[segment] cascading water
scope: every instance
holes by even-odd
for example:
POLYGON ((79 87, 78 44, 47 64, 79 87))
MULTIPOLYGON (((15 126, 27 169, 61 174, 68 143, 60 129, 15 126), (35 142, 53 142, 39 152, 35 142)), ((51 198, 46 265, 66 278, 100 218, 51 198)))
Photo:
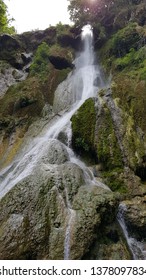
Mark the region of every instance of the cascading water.
MULTIPOLYGON (((82 38, 84 46, 82 51, 78 58, 75 59, 75 70, 72 77, 72 85, 74 96, 75 101, 70 110, 62 115, 59 119, 55 120, 52 124, 51 121, 45 134, 40 137, 36 137, 28 146, 15 160, 12 164, 5 169, 1 171, 0 176, 1 189, 0 190, 0 197, 2 197, 16 184, 21 180, 30 174, 38 161, 45 152, 46 147, 48 139, 53 139, 57 138, 59 133, 68 125, 72 116, 88 97, 94 96, 98 92, 98 87, 94 87, 94 81, 98 76, 100 79, 100 74, 98 69, 94 64, 94 55, 92 43, 93 41, 93 35, 91 26, 89 24, 83 28, 82 34, 82 38)), ((74 158, 73 153, 74 152, 70 151, 72 160, 74 158)))

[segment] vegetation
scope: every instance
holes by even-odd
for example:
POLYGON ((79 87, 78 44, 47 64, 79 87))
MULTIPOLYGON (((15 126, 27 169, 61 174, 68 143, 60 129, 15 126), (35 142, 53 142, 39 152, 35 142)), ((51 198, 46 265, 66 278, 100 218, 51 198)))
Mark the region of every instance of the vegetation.
POLYGON ((72 118, 71 121, 72 121, 73 139, 73 145, 76 150, 81 154, 90 154, 90 157, 94 152, 94 136, 95 130, 96 116, 94 102, 92 98, 89 98, 80 108, 77 112, 72 118))
POLYGON ((49 45, 48 47, 47 43, 43 42, 37 49, 37 50, 35 54, 33 62, 30 67, 30 75, 34 75, 37 74, 41 79, 45 79, 47 72, 48 74, 49 68, 49 45))
POLYGON ((12 25, 11 28, 9 24, 14 20, 12 19, 8 19, 7 11, 7 7, 5 3, 1 0, 0 1, 0 34, 3 33, 7 33, 11 34, 15 32, 15 29, 12 25))
POLYGON ((88 22, 95 22, 95 19, 99 18, 98 19, 100 22, 101 16, 102 13, 105 16, 113 4, 113 1, 111 0, 97 0, 93 1, 87 0, 69 0, 70 3, 68 9, 70 13, 70 16, 71 20, 77 24, 84 24, 88 22))
MULTIPOLYGON (((124 19, 129 20, 130 11, 134 10, 136 6, 141 4, 144 0, 93 0, 95 1, 87 0, 68 0, 69 2, 68 10, 69 10, 71 19, 76 25, 81 26, 88 23, 89 21, 93 26, 96 22, 100 22, 107 30, 108 28, 108 34, 113 28, 117 27, 116 28, 122 24, 122 25, 126 26, 126 21, 124 19)), ((143 23, 144 22, 146 17, 143 12, 143 18, 141 23, 143 23)))

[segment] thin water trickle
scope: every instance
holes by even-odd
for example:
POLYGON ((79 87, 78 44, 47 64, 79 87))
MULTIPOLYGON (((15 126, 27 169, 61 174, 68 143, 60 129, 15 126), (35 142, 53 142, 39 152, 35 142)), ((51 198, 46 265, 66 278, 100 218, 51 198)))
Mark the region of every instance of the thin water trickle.
POLYGON ((122 203, 119 205, 119 209, 117 217, 119 223, 121 227, 129 248, 131 253, 134 260, 142 260, 146 259, 146 252, 143 247, 143 245, 142 243, 138 241, 134 238, 129 235, 125 220, 124 215, 125 217, 125 213, 127 210, 126 205, 122 203))

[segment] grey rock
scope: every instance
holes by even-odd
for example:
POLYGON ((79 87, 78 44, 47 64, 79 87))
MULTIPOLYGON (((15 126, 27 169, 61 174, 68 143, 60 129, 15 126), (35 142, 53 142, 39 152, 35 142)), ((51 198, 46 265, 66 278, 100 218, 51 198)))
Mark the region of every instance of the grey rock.
POLYGON ((66 109, 75 102, 74 97, 72 90, 72 73, 70 73, 65 81, 64 81, 60 84, 59 85, 56 90, 55 93, 54 97, 53 110, 55 113, 59 113, 61 111, 66 109))

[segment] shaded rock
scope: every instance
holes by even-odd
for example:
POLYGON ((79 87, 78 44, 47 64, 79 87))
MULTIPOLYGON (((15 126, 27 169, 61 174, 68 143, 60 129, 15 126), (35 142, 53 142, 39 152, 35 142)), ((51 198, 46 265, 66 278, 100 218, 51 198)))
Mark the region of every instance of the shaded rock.
POLYGON ((50 62, 54 65, 55 68, 60 70, 62 69, 69 68, 73 68, 73 64, 70 62, 65 58, 57 56, 50 55, 49 58, 50 62))
POLYGON ((9 64, 3 61, 0 61, 0 96, 3 96, 6 92, 9 87, 14 84, 16 84, 16 83, 26 79, 27 75, 28 74, 24 71, 16 69, 9 64))
POLYGON ((15 113, 22 108, 24 108, 32 104, 37 102, 37 100, 36 99, 32 99, 26 96, 22 96, 20 99, 15 102, 14 107, 14 113, 15 113))
POLYGON ((80 259, 80 256, 84 256, 84 255, 88 250, 90 246, 97 237, 97 241, 99 237, 98 230, 100 234, 100 230, 103 224, 106 225, 111 223, 115 219, 116 211, 117 200, 114 194, 109 191, 105 190, 102 188, 95 186, 82 186, 75 197, 73 203, 73 209, 76 210, 76 217, 72 235, 71 246, 71 253, 72 259, 80 259))
POLYGON ((56 29, 55 27, 51 27, 44 30, 39 30, 27 32, 25 32, 21 34, 15 36, 18 41, 20 42, 22 49, 28 52, 34 52, 37 48, 42 42, 45 42, 50 45, 54 44, 56 41, 56 29))
POLYGON ((132 259, 131 253, 129 251, 126 244, 118 224, 116 223, 118 222, 114 222, 109 225, 105 225, 101 230, 97 230, 96 235, 97 237, 83 258, 83 259, 98 260, 102 260, 100 259, 107 260, 123 260, 123 259, 127 260, 132 259))
POLYGON ((132 199, 123 201, 123 202, 126 207, 126 211, 124 212, 126 223, 126 224, 131 235, 136 237, 139 240, 145 239, 146 225, 146 196, 139 197, 137 196, 132 199))
POLYGON ((46 103, 42 110, 42 115, 43 119, 45 117, 47 117, 52 114, 52 106, 51 105, 46 103))
POLYGON ((72 33, 68 34, 61 34, 57 36, 57 40, 60 45, 64 47, 68 47, 69 46, 76 50, 80 50, 79 49, 81 43, 81 39, 80 36, 76 36, 72 33))
POLYGON ((23 62, 24 60, 25 65, 30 63, 32 60, 32 55, 34 54, 30 53, 22 53, 21 55, 23 62))
POLYGON ((12 36, 11 36, 7 34, 4 34, 0 36, 0 54, 2 58, 3 56, 4 51, 10 52, 11 51, 16 50, 20 48, 20 45, 17 39, 12 36))

